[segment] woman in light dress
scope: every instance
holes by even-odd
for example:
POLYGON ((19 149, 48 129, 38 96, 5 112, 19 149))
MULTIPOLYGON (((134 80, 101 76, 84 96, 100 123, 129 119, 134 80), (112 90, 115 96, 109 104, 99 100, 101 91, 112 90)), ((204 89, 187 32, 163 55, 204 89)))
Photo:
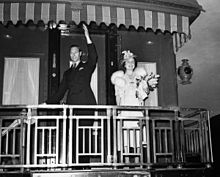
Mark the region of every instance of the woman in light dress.
MULTIPOLYGON (((120 70, 113 73, 111 77, 111 81, 115 88, 116 103, 120 106, 143 106, 145 100, 148 96, 151 90, 152 90, 156 87, 158 83, 158 79, 159 75, 152 75, 151 73, 149 76, 145 69, 141 67, 137 67, 136 56, 128 50, 122 52, 123 58, 122 62, 123 70, 120 70)), ((118 114, 121 118, 126 117, 131 120, 124 120, 122 126, 123 131, 120 132, 120 127, 117 135, 123 134, 117 138, 119 138, 118 142, 120 143, 123 137, 123 142, 124 152, 130 153, 130 149, 134 149, 131 151, 135 152, 135 148, 140 148, 139 141, 139 131, 134 130, 139 128, 138 118, 143 117, 142 111, 129 110, 123 110, 118 114)), ((120 125, 118 122, 118 128, 120 125)), ((120 146, 118 149, 120 150, 120 146)))

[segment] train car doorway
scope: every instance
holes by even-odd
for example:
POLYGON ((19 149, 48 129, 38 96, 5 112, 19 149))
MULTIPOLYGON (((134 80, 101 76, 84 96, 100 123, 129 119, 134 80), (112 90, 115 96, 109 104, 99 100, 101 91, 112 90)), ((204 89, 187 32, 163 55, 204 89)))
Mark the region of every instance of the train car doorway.
MULTIPOLYGON (((105 45, 106 45, 105 41, 106 35, 104 34, 91 34, 91 38, 94 43, 95 44, 98 55, 98 59, 97 66, 93 74, 91 82, 91 86, 96 98, 98 104, 105 105, 107 101, 106 100, 106 81, 105 83, 106 77, 106 56, 105 45)), ((68 69, 70 67, 69 58, 70 58, 69 53, 70 46, 74 44, 80 46, 81 49, 83 53, 82 58, 83 62, 87 60, 87 48, 85 38, 83 34, 74 33, 73 35, 72 33, 67 35, 62 35, 61 33, 60 44, 60 80, 62 79, 64 71, 68 69)), ((63 99, 64 103, 66 98, 63 99)))

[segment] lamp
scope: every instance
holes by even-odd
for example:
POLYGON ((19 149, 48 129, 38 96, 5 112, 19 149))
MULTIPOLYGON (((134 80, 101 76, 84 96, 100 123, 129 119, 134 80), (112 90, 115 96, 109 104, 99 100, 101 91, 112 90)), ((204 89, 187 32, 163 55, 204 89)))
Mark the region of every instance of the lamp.
POLYGON ((190 78, 191 79, 193 74, 193 70, 191 66, 190 66, 188 62, 190 60, 186 59, 182 59, 182 64, 178 67, 177 72, 178 75, 181 81, 179 82, 184 85, 189 84, 191 84, 190 78))

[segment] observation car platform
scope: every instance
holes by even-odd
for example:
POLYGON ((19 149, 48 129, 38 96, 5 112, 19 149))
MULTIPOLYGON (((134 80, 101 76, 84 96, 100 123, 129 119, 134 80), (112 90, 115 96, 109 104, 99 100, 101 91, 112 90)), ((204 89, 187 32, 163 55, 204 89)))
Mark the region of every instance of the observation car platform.
POLYGON ((212 152, 209 114, 209 110, 196 108, 162 107, 113 106, 103 106, 99 105, 91 106, 80 105, 76 106, 68 105, 28 105, 26 106, 4 106, 0 107, 0 177, 19 176, 44 177, 54 176, 65 177, 95 176, 100 177, 114 176, 121 177, 125 176, 138 177, 166 177, 190 176, 194 177, 209 176, 213 161, 212 152), (94 114, 85 114, 75 115, 78 111, 82 112, 88 110, 92 110, 94 114))

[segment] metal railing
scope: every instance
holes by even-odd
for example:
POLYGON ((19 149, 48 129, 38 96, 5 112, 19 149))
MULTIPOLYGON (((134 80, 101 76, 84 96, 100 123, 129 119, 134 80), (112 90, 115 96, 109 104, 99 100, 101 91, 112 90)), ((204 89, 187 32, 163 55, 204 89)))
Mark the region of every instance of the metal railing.
POLYGON ((177 107, 172 108, 152 107, 133 107, 103 106, 99 105, 93 106, 47 105, 31 105, 29 106, 6 106, 0 107, 0 170, 8 171, 13 170, 23 171, 67 169, 96 168, 108 168, 112 169, 131 168, 155 168, 172 166, 177 167, 188 164, 192 165, 197 164, 204 165, 212 163, 212 153, 209 116, 209 111, 202 109, 180 109, 177 107))

